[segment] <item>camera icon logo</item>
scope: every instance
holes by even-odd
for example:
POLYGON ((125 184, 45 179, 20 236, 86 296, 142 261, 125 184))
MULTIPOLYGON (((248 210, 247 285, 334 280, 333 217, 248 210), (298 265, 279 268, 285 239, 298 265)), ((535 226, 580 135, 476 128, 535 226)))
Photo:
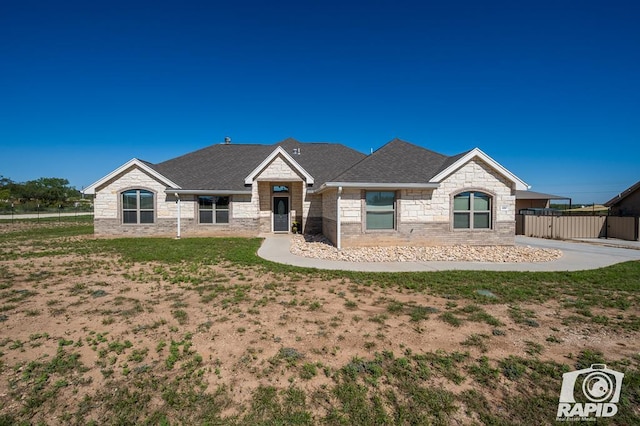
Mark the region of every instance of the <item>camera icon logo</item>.
POLYGON ((575 417, 587 418, 591 416, 600 417, 611 417, 617 413, 617 403, 619 402, 624 374, 607 368, 605 364, 593 364, 590 368, 564 373, 558 408, 557 418, 560 420, 575 417))

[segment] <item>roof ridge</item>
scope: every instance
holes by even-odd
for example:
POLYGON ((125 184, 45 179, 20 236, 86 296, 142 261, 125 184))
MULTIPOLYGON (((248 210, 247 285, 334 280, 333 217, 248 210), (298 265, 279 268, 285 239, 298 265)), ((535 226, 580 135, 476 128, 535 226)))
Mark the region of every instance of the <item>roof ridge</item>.
POLYGON ((640 188, 640 181, 637 182, 621 192, 608 201, 603 204, 608 207, 622 200, 640 188))
POLYGON ((213 144, 209 145, 203 147, 172 158, 168 159, 156 164, 160 165, 189 156, 195 155, 202 152, 218 148, 219 147, 270 147, 270 145, 257 143, 238 143, 234 144, 218 143, 213 144))
MULTIPOLYGON (((341 177, 346 175, 353 170, 362 166, 363 163, 368 162, 375 161, 378 157, 386 155, 387 152, 394 147, 403 145, 422 151, 430 156, 435 158, 440 163, 436 171, 439 172, 444 164, 451 158, 443 154, 402 139, 396 137, 391 140, 362 159, 343 171, 333 178, 334 180, 339 181, 341 177)), ((429 178, 429 179, 433 176, 438 173, 433 173, 429 178)))
POLYGON ((350 147, 349 147, 343 143, 339 142, 317 141, 301 141, 294 138, 288 138, 286 139, 272 144, 268 144, 268 146, 278 146, 285 143, 290 142, 295 142, 299 144, 306 145, 338 145, 346 147, 350 149, 355 149, 350 147))

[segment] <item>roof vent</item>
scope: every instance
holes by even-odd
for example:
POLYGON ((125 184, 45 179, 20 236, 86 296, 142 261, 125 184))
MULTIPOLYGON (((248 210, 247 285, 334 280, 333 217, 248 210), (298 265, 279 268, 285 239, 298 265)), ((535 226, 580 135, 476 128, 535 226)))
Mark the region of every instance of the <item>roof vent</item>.
POLYGON ((296 155, 300 155, 301 153, 301 149, 299 148, 293 148, 293 154, 296 155))
POLYGON ((231 142, 231 138, 227 136, 224 139, 224 144, 230 144, 231 142))

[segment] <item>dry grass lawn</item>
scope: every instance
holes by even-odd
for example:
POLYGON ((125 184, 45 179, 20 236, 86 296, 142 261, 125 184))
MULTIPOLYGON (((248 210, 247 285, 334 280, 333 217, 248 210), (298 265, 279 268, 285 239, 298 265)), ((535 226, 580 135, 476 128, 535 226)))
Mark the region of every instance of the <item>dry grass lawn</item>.
POLYGON ((279 267, 251 259, 251 252, 240 260, 187 255, 182 261, 164 253, 176 244, 190 244, 194 254, 216 245, 223 254, 228 240, 156 241, 157 257, 148 243, 137 248, 137 240, 94 240, 86 223, 50 228, 41 224, 35 232, 26 224, 20 229, 5 227, 0 243, 0 424, 341 424, 525 424, 554 422, 562 373, 596 361, 626 372, 624 400, 613 422, 640 423, 638 400, 640 338, 637 262, 604 274, 550 276, 530 284, 516 273, 499 274, 484 273, 477 281, 498 295, 495 299, 472 292, 449 293, 456 285, 473 288, 474 274, 411 275, 326 273, 279 267), (616 273, 625 286, 609 291, 604 281, 616 273), (508 293, 500 289, 523 285, 523 292, 508 293), (141 260, 129 254, 137 251, 150 257, 141 260), (425 283, 420 287, 406 284, 416 280, 425 283))

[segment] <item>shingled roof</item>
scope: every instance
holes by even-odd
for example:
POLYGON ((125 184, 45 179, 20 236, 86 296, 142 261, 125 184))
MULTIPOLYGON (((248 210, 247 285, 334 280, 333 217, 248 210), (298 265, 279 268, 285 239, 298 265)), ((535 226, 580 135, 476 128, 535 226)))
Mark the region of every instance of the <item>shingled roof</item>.
POLYGON ((640 190, 640 181, 633 185, 611 199, 605 203, 604 202, 604 206, 610 207, 614 206, 620 202, 628 196, 634 193, 635 191, 640 190))
POLYGON ((252 144, 221 144, 213 145, 155 165, 150 165, 153 169, 175 182, 183 189, 194 190, 231 190, 245 191, 244 179, 267 157, 279 146, 284 150, 316 180, 314 186, 320 185, 364 158, 364 154, 340 144, 332 143, 305 143, 289 138, 272 145, 252 144), (294 147, 298 153, 294 155, 294 147))
POLYGON ((290 138, 274 144, 215 144, 155 165, 135 158, 108 175, 86 188, 85 193, 92 193, 99 186, 128 168, 137 165, 178 191, 226 191, 230 193, 250 193, 250 182, 261 172, 260 168, 277 155, 281 155, 304 175, 311 191, 322 191, 330 187, 343 186, 360 187, 416 187, 434 188, 460 165, 478 157, 515 184, 516 189, 529 189, 528 185, 477 148, 452 156, 447 156, 395 138, 368 156, 344 145, 335 143, 306 143, 290 138))
POLYGON ((373 183, 427 183, 435 176, 465 155, 469 151, 453 156, 447 156, 418 146, 396 138, 374 152, 336 177, 333 181, 342 182, 373 183))

